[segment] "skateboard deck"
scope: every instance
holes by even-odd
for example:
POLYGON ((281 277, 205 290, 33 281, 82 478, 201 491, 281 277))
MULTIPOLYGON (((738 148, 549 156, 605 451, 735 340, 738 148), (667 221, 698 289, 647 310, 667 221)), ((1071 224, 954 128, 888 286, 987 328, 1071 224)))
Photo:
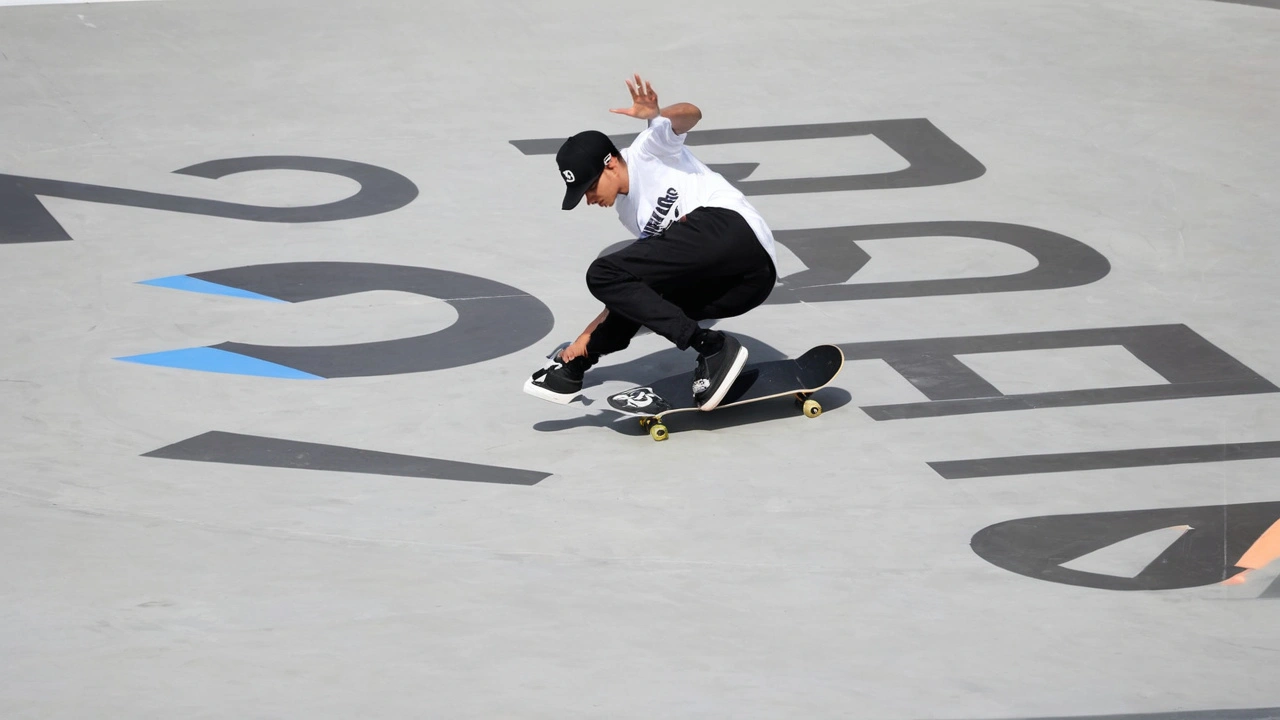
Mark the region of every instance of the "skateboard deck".
MULTIPOLYGON (((809 396, 830 383, 843 367, 844 357, 840 348, 833 345, 820 345, 812 348, 796 358, 747 363, 719 405, 713 411, 766 399, 794 396, 807 417, 817 417, 822 411, 821 405, 809 396)), ((681 373, 644 386, 638 386, 610 396, 607 402, 614 411, 640 418, 641 424, 655 440, 665 440, 670 433, 662 421, 665 415, 688 411, 702 411, 694 402, 692 395, 692 373, 681 373)))

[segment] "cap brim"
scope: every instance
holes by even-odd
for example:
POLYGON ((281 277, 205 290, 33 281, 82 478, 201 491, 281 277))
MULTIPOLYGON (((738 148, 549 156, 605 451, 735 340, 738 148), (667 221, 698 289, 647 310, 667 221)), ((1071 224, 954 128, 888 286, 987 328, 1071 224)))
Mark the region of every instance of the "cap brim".
POLYGON ((593 175, 584 182, 579 182, 576 188, 572 186, 567 187, 565 196, 562 205, 562 210, 570 210, 576 207, 584 196, 589 188, 596 183, 603 173, 604 168, 600 167, 593 175))
POLYGON ((581 201, 586 192, 588 185, 585 185, 576 189, 572 187, 567 188, 562 204, 562 210, 573 210, 581 201))

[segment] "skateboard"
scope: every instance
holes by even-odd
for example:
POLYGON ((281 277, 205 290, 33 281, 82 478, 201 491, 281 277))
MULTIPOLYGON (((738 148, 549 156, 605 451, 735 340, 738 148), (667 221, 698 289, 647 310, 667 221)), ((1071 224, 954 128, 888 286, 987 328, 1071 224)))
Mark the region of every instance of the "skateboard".
MULTIPOLYGON (((832 345, 819 345, 792 359, 747 363, 723 399, 713 412, 728 407, 791 395, 806 417, 813 418, 821 414, 822 406, 810 396, 830 383, 844 366, 844 355, 839 347, 832 345)), ((638 386, 610 396, 607 401, 611 408, 623 414, 638 417, 641 425, 655 441, 666 440, 670 433, 663 420, 666 415, 688 411, 701 411, 693 402, 690 372, 660 380, 648 386, 638 386)))

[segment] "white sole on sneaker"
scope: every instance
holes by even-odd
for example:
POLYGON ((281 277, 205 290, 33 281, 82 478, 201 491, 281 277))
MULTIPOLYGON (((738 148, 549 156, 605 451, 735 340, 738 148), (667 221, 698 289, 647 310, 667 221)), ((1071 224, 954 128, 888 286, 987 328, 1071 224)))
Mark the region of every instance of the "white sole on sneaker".
POLYGON ((537 384, 531 378, 524 383, 523 391, 528 394, 541 399, 558 404, 566 405, 573 401, 581 393, 575 392, 571 394, 555 393, 537 384))
POLYGON ((736 355, 724 380, 708 400, 699 406, 699 410, 708 411, 715 409, 736 380, 747 361, 748 353, 746 346, 740 346, 736 355))

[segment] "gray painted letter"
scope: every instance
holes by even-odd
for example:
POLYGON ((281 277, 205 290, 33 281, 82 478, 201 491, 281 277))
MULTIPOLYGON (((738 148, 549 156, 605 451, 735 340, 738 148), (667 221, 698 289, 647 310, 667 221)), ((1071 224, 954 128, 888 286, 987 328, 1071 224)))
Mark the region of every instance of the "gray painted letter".
POLYGON ((863 407, 864 411, 877 421, 1053 407, 1061 407, 1274 392, 1280 389, 1184 325, 1155 325, 978 336, 841 344, 847 360, 883 359, 931 400, 924 402, 863 407), (1005 395, 958 359, 956 355, 1120 345, 1167 380, 1168 384, 1005 395))
MULTIPOLYGON (((910 167, 894 172, 752 181, 746 179, 758 164, 742 163, 711 166, 746 195, 767 195, 923 187, 964 182, 982 176, 986 170, 980 162, 925 118, 900 119, 690 131, 685 142, 691 146, 848 137, 874 135, 908 162, 910 167)), ((555 155, 565 137, 509 141, 525 155, 555 155)), ((638 133, 609 136, 620 149, 629 145, 638 133)), ((829 159, 830 164, 837 165, 839 159, 829 159)))
POLYGON ((768 304, 916 297, 1055 289, 1085 285, 1099 280, 1109 273, 1110 265, 1106 258, 1093 248, 1067 236, 1034 227, 993 222, 939 221, 774 231, 775 239, 794 253, 809 269, 786 277, 768 300, 768 304), (1017 247, 1036 258, 1039 265, 1022 273, 1001 276, 855 284, 843 284, 868 262, 870 256, 856 243, 867 240, 912 238, 930 236, 946 236, 984 239, 1017 247))
POLYGON ((361 186, 353 196, 332 203, 302 207, 263 207, 64 181, 0 174, 0 244, 63 241, 72 239, 38 199, 42 196, 260 222, 295 223, 333 221, 385 213, 405 206, 416 198, 418 190, 412 182, 398 173, 373 165, 336 159, 298 156, 264 156, 214 160, 177 170, 177 174, 216 179, 232 174, 262 170, 298 170, 333 174, 348 178, 361 186))

